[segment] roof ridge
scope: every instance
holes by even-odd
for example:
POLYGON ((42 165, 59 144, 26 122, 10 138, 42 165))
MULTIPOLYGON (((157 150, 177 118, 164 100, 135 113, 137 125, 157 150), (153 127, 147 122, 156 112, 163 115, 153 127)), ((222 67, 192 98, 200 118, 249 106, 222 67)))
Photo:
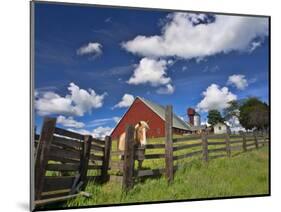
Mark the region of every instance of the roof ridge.
MULTIPOLYGON (((149 104, 152 104, 156 106, 162 108, 160 109, 165 110, 165 106, 155 103, 152 101, 146 99, 142 97, 137 96, 136 98, 138 98, 153 111, 163 120, 165 121, 165 116, 163 116, 164 114, 163 115, 159 114, 159 110, 158 112, 152 105, 149 104)), ((179 119, 178 115, 173 112, 173 117, 179 122, 187 128, 191 128, 191 126, 180 118, 179 119)), ((174 122, 173 126, 175 124, 174 122)))

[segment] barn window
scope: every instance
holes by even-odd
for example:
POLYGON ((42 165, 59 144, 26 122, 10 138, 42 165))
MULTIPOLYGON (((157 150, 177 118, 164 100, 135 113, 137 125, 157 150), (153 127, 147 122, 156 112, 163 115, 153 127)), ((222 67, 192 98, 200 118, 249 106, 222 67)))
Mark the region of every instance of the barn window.
POLYGON ((221 126, 217 127, 220 129, 218 130, 221 130, 221 126))

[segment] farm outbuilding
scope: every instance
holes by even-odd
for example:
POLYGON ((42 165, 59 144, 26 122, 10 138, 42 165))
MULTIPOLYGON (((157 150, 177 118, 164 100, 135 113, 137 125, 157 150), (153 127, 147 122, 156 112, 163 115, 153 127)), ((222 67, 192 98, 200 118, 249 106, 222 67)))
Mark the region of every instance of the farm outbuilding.
MULTIPOLYGON (((152 138, 163 137, 165 136, 165 107, 140 97, 136 97, 133 103, 125 113, 116 126, 112 132, 110 136, 114 139, 116 139, 125 131, 126 125, 130 124, 134 125, 138 123, 140 120, 147 121, 150 128, 147 133, 148 138, 152 138)), ((192 129, 190 125, 182 120, 177 115, 173 114, 173 134, 182 134, 191 133, 192 129)))
POLYGON ((214 132, 214 134, 222 134, 227 133, 229 132, 230 134, 230 130, 229 126, 228 126, 224 123, 218 122, 220 123, 218 123, 213 126, 214 132))

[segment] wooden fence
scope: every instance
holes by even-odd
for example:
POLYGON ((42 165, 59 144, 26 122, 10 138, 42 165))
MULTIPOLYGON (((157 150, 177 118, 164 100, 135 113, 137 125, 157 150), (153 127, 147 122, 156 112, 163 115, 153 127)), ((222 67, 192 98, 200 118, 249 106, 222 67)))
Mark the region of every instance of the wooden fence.
POLYGON ((225 134, 219 135, 207 134, 204 132, 200 135, 190 135, 173 139, 172 130, 172 107, 167 105, 165 115, 166 123, 165 129, 166 133, 165 141, 163 143, 151 144, 147 144, 145 148, 146 150, 155 149, 160 149, 165 153, 143 154, 143 148, 134 145, 134 127, 129 125, 126 129, 126 136, 124 157, 122 162, 113 162, 113 167, 119 168, 122 174, 122 186, 124 190, 128 190, 133 187, 135 180, 142 177, 150 177, 162 175, 165 175, 170 184, 173 180, 175 171, 181 167, 182 160, 192 157, 197 156, 205 162, 214 159, 222 157, 231 157, 243 152, 258 148, 268 143, 268 135, 264 133, 243 133, 239 135, 233 135, 225 134), (152 160, 161 159, 165 160, 164 167, 156 169, 136 169, 135 165, 135 160, 152 160))
POLYGON ((35 205, 38 206, 63 200, 80 195, 89 181, 104 182, 109 180, 108 171, 111 143, 111 138, 107 137, 103 140, 96 139, 88 135, 81 135, 81 134, 56 127, 56 118, 46 118, 45 117, 40 136, 35 134, 35 146, 36 150, 35 157, 35 205))

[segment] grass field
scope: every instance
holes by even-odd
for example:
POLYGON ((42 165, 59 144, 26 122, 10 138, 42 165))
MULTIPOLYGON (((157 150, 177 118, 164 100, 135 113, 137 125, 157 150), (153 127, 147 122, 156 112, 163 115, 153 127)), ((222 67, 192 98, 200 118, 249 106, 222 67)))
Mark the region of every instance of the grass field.
MULTIPOLYGON (((92 194, 91 198, 80 197, 69 201, 58 207, 88 206, 91 205, 116 204, 125 203, 144 202, 174 200, 223 197, 251 195, 268 194, 269 190, 268 183, 268 147, 263 147, 259 149, 240 154, 234 157, 211 160, 208 164, 204 164, 199 158, 193 157, 180 162, 182 166, 175 174, 175 178, 172 184, 168 185, 164 177, 149 179, 135 184, 134 188, 127 193, 122 192, 121 183, 111 182, 101 185, 93 183, 88 184, 86 191, 92 194)), ((163 160, 153 162, 144 162, 144 167, 148 167, 152 168, 159 167, 163 167, 163 160)))

